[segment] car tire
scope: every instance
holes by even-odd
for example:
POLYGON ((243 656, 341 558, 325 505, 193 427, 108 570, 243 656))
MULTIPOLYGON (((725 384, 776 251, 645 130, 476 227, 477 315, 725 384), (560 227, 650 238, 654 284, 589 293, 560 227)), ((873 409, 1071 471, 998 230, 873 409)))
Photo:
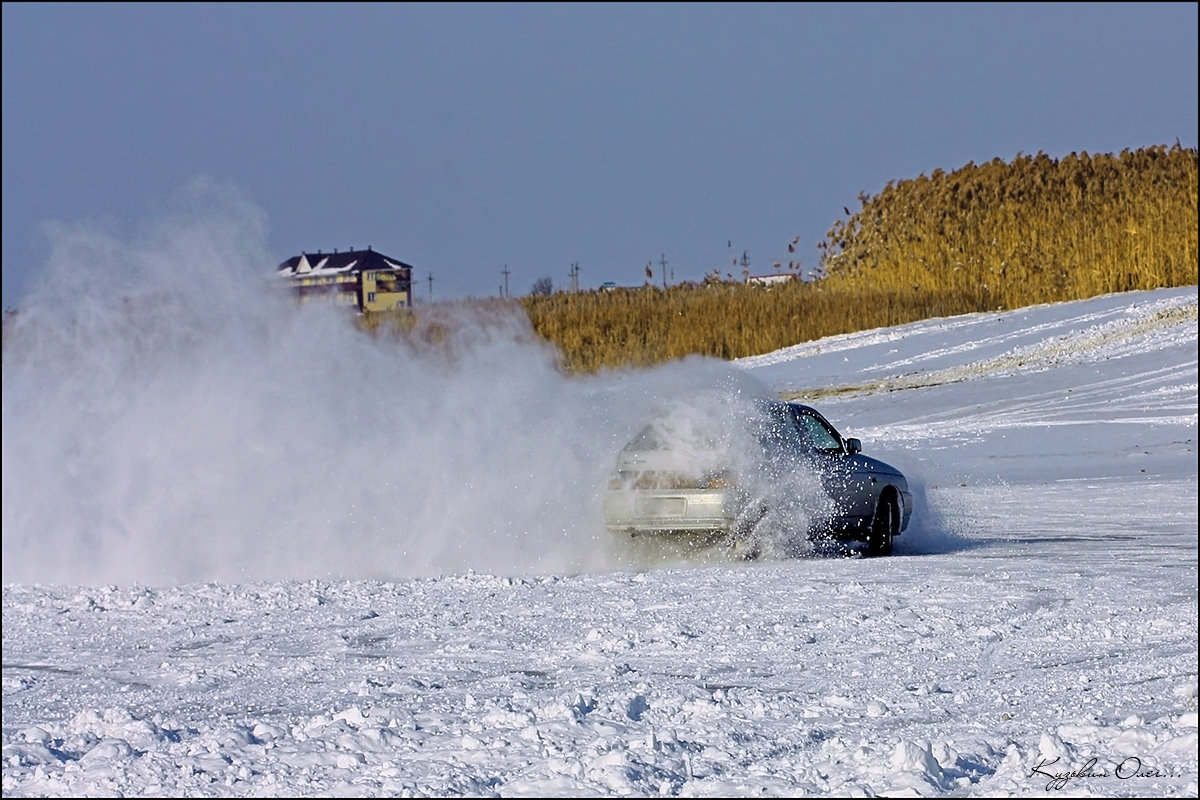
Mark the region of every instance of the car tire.
POLYGON ((761 556, 761 549, 758 543, 751 537, 740 539, 733 541, 730 546, 730 554, 735 560, 748 561, 753 561, 758 560, 761 556))
POLYGON ((728 543, 729 551, 732 557, 738 560, 753 561, 761 557, 761 544, 752 524, 751 525, 734 532, 730 537, 728 543))
POLYGON ((734 559, 751 561, 759 559, 762 554, 761 540, 758 527, 768 513, 766 505, 760 502, 747 504, 740 517, 731 528, 727 542, 730 554, 734 559))
POLYGON ((899 523, 899 513, 894 499, 890 497, 884 497, 880 499, 867 536, 866 556, 873 556, 888 555, 892 553, 894 537, 898 533, 899 523))

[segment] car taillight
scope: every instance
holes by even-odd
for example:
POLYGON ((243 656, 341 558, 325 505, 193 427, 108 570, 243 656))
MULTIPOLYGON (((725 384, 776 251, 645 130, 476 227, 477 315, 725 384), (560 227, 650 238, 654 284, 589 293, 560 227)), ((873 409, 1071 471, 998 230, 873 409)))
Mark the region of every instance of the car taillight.
POLYGON ((622 473, 611 477, 608 485, 610 490, 685 490, 730 488, 735 485, 731 474, 725 471, 709 473, 699 476, 686 473, 670 471, 647 471, 635 473, 622 473))
POLYGON ((611 478, 608 485, 611 490, 619 490, 628 489, 637 490, 657 490, 690 489, 702 488, 703 482, 701 478, 683 473, 663 471, 645 471, 633 473, 621 473, 611 478))
POLYGON ((707 474, 702 483, 702 488, 709 489, 725 489, 734 487, 733 475, 728 471, 721 471, 707 474))

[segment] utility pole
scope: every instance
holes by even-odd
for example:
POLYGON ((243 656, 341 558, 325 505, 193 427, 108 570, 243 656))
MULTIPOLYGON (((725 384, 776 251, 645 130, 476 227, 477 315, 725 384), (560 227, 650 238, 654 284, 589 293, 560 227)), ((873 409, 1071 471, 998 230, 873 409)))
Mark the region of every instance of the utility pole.
POLYGON ((580 270, 579 262, 573 262, 568 273, 572 281, 572 292, 578 292, 578 281, 580 270))
POLYGON ((664 289, 668 288, 667 287, 667 274, 666 267, 668 262, 665 258, 665 254, 660 253, 660 266, 662 270, 662 276, 664 289))
POLYGON ((433 285, 434 279, 431 271, 428 275, 429 297, 429 302, 432 303, 433 301, 433 285))
POLYGON ((509 297, 509 279, 510 271, 508 268, 506 263, 502 272, 504 278, 504 284, 502 296, 506 298, 509 297))

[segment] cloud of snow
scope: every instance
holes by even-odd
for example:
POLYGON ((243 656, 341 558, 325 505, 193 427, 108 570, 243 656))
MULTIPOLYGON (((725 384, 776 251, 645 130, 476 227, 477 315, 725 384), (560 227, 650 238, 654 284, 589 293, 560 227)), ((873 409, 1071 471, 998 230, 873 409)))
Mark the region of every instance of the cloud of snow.
POLYGON ((650 370, 567 377, 522 314, 445 308, 446 335, 402 341, 357 330, 345 310, 317 304, 298 307, 279 288, 274 269, 281 257, 266 252, 264 214, 235 190, 203 179, 186 188, 144 227, 125 232, 90 225, 58 226, 42 280, 5 332, 3 364, 3 578, 6 583, 152 583, 420 576, 462 571, 537 572, 603 569, 617 562, 602 520, 601 495, 617 452, 665 402, 715 388, 748 401, 765 390, 755 379, 716 360, 693 358, 650 370))

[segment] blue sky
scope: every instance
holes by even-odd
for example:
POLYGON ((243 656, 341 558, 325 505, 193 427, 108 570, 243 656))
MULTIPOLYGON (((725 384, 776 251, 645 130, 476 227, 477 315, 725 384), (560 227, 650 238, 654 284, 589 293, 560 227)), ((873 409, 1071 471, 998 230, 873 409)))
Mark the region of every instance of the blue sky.
POLYGON ((567 289, 572 264, 579 264, 579 287, 642 284, 645 264, 666 257, 669 281, 697 280, 746 251, 754 274, 771 273, 795 235, 804 270, 817 266, 817 244, 862 192, 877 194, 888 181, 1024 153, 1116 152, 1159 144, 1197 147, 1197 3, 992 4, 89 4, 3 3, 3 306, 16 307, 49 258, 46 221, 134 230, 176 191, 201 175, 234 187, 261 209, 267 221, 265 271, 298 252, 370 246, 416 266, 417 300, 497 295, 507 266, 510 294, 524 294, 542 276, 567 289))

